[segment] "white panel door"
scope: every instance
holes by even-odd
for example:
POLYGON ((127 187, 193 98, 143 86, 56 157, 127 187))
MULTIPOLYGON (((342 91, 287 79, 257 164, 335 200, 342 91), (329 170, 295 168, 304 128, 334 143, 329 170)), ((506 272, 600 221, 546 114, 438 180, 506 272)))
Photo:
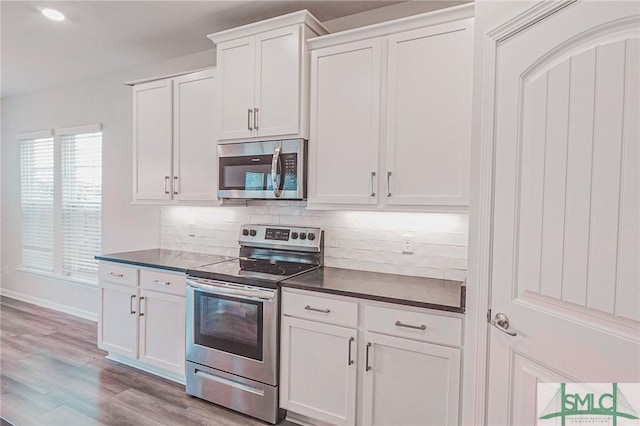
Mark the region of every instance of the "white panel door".
POLYGON ((357 352, 357 330, 288 317, 282 318, 281 383, 280 407, 308 417, 337 425, 355 425, 355 419, 357 352))
POLYGON ((123 355, 132 359, 136 359, 138 354, 138 291, 136 287, 125 286, 105 282, 101 282, 99 287, 100 303, 100 318, 98 322, 98 345, 101 349, 123 355))
MULTIPOLYGON (((504 26, 509 38, 496 45, 495 115, 495 165, 491 301, 492 317, 503 312, 510 321, 511 336, 496 327, 491 327, 488 408, 488 424, 545 424, 538 419, 547 401, 536 402, 536 385, 540 382, 583 382, 587 383, 640 382, 640 356, 639 193, 640 46, 638 4, 633 2, 579 2, 557 6, 558 10, 541 20, 531 13, 504 26)), ((537 6, 541 17, 548 13, 549 3, 537 6)))
POLYGON ((311 134, 309 144, 310 155, 309 164, 309 188, 308 203, 363 204, 376 204, 378 199, 378 166, 380 134, 381 60, 381 39, 371 39, 312 51, 311 78, 311 134))
POLYGON ((256 68, 255 85, 255 96, 254 125, 256 132, 256 136, 264 137, 271 136, 294 135, 298 133, 299 129, 300 97, 300 68, 301 64, 300 51, 301 36, 299 26, 292 26, 258 34, 255 37, 256 68))
POLYGON ((139 359, 144 362, 181 375, 185 375, 185 297, 151 291, 143 289, 140 294, 139 312, 140 324, 139 359))
POLYGON ((133 194, 134 200, 171 200, 172 154, 172 113, 172 81, 168 79, 137 85, 133 89, 133 168, 134 172, 133 187, 133 194))
POLYGON ((219 99, 217 104, 220 109, 221 120, 220 125, 219 140, 229 139, 250 138, 253 134, 254 85, 255 51, 254 36, 231 41, 217 45, 217 57, 219 99))
POLYGON ((365 341, 368 347, 365 359, 366 365, 361 367, 364 373, 363 388, 363 425, 432 425, 437 426, 458 425, 460 382, 460 350, 458 349, 366 332, 365 341))
POLYGON ((382 178, 386 180, 382 195, 388 204, 411 205, 468 205, 473 57, 473 19, 469 19, 397 34, 388 38, 388 60, 386 164, 382 178))
POLYGON ((217 90, 216 71, 212 69, 179 77, 174 80, 174 198, 178 200, 193 201, 211 201, 217 199, 217 125, 215 105, 217 101, 217 90))

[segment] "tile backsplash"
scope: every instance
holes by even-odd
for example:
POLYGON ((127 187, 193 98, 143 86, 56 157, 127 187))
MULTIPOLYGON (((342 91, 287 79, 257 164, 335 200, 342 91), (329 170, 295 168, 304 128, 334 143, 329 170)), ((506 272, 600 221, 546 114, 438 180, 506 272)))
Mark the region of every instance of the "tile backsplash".
POLYGON ((306 210, 304 202, 285 202, 255 201, 249 206, 197 207, 193 206, 163 206, 161 214, 161 248, 234 256, 238 254, 238 234, 241 224, 274 224, 321 227, 325 232, 325 266, 456 280, 462 280, 466 277, 467 257, 468 215, 447 213, 416 213, 306 210), (411 236, 413 243, 413 254, 402 254, 402 242, 405 235, 411 236))

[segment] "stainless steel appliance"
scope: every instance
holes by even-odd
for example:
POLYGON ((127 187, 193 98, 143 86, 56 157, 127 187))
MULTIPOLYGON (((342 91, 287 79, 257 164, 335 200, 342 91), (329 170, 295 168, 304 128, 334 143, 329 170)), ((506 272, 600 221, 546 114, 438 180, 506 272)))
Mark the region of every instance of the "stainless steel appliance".
POLYGON ((306 183, 307 141, 302 139, 284 140, 222 144, 218 145, 219 169, 218 197, 229 199, 274 199, 301 200, 306 198, 306 183))
POLYGON ((279 418, 278 398, 279 358, 279 281, 321 267, 323 263, 323 233, 319 228, 295 227, 276 225, 242 225, 239 238, 240 248, 239 258, 187 270, 186 324, 187 393, 275 424, 279 418))

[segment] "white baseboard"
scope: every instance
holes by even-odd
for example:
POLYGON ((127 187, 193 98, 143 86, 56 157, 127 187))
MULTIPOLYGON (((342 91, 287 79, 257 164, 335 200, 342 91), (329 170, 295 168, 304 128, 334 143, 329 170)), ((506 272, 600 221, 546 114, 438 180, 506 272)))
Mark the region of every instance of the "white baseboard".
POLYGON ((0 295, 25 302, 33 304, 58 311, 96 322, 99 318, 97 313, 76 308, 71 306, 59 304, 45 299, 3 288, 0 288, 0 295))
POLYGON ((109 352, 106 358, 110 360, 118 362, 160 377, 173 381, 182 385, 186 385, 186 375, 178 375, 178 374, 165 371, 129 358, 121 356, 117 354, 109 352))

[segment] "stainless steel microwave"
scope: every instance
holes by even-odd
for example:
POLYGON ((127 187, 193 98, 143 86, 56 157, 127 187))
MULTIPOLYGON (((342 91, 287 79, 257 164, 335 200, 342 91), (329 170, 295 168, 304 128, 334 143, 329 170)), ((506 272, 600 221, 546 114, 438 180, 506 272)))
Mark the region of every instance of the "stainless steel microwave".
POLYGON ((223 144, 218 145, 219 168, 218 197, 228 199, 267 199, 302 200, 306 198, 307 141, 303 139, 282 140, 223 144))

